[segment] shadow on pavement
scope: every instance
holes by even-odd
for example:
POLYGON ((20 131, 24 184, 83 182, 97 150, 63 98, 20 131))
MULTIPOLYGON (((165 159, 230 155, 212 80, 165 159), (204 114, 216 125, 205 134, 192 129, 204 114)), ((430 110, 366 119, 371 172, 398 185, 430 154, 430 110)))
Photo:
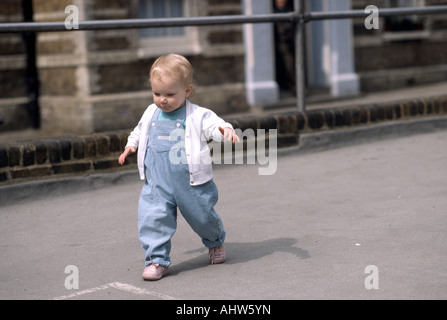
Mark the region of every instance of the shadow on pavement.
MULTIPOLYGON (((224 244, 227 252, 227 259, 224 264, 234 264, 245 263, 250 261, 259 259, 277 252, 284 252, 294 254, 297 258, 302 259, 310 258, 310 255, 307 250, 294 246, 298 241, 292 238, 278 238, 274 239, 270 239, 259 242, 228 242, 224 244)), ((203 268, 208 266, 207 261, 207 257, 208 249, 203 247, 185 252, 187 254, 201 253, 203 254, 187 261, 172 265, 170 268, 170 275, 176 275, 182 272, 203 268)))

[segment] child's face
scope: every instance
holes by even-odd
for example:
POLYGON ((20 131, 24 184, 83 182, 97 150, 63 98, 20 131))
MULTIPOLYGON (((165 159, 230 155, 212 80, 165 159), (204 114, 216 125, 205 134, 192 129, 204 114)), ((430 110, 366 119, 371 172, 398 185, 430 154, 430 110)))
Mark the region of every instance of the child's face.
POLYGON ((176 110, 183 106, 185 101, 190 95, 192 91, 192 85, 185 86, 183 82, 179 79, 172 77, 165 77, 162 79, 156 77, 156 78, 151 79, 151 83, 153 94, 154 102, 158 108, 165 112, 171 112, 176 110))

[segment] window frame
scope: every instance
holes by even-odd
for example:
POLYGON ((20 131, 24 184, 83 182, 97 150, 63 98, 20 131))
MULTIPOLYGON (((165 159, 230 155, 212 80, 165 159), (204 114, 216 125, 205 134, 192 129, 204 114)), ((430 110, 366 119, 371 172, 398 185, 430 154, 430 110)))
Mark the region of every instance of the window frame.
MULTIPOLYGON (((415 24, 419 22, 423 25, 420 29, 410 30, 389 30, 385 29, 382 34, 383 40, 388 41, 399 41, 416 40, 425 39, 430 37, 430 31, 427 20, 419 17, 409 16, 406 20, 416 20, 415 24)), ((394 7, 424 7, 426 3, 426 0, 385 0, 385 7, 389 8, 394 7), (410 6, 406 5, 405 6, 405 2, 413 2, 410 6), (396 3, 396 5, 392 4, 396 3)), ((387 17, 384 22, 387 23, 387 18, 390 21, 397 20, 401 17, 387 17)))
MULTIPOLYGON (((183 35, 146 37, 139 33, 139 48, 137 53, 139 58, 147 58, 156 57, 168 53, 176 53, 185 55, 192 54, 198 54, 203 51, 199 42, 199 32, 197 27, 183 27, 184 29, 183 35)), ((183 0, 183 17, 190 17, 196 15, 194 1, 196 0, 183 0)), ((146 1, 150 3, 157 0, 138 0, 138 10, 141 8, 140 1, 146 1)))

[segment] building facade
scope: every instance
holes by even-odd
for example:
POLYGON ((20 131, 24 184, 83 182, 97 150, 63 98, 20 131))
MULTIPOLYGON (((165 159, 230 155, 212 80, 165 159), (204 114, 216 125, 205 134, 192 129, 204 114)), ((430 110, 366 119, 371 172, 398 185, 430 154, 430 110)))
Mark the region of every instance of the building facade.
MULTIPOLYGON (((5 131, 36 127, 63 133, 88 133, 130 128, 135 125, 152 99, 148 79, 149 67, 159 55, 172 52, 182 54, 189 58, 196 71, 196 89, 192 101, 222 114, 244 112, 255 106, 279 102, 281 98, 281 88, 276 75, 275 34, 273 24, 238 25, 93 31, 40 32, 34 40, 31 34, 0 34, 0 131, 5 131)), ((310 93, 313 88, 326 90, 334 97, 443 81, 447 81, 447 19, 444 14, 422 18, 412 17, 406 20, 380 18, 380 29, 367 30, 363 19, 311 22, 306 25, 306 83, 310 93)), ((0 23, 26 21, 64 21, 76 12, 66 10, 68 6, 75 6, 80 20, 90 20, 206 16, 271 13, 274 9, 273 0, 2 0, 0 4, 0 23)), ((305 0, 305 10, 328 11, 362 9, 371 4, 379 7, 441 5, 447 2, 439 0, 305 0)))

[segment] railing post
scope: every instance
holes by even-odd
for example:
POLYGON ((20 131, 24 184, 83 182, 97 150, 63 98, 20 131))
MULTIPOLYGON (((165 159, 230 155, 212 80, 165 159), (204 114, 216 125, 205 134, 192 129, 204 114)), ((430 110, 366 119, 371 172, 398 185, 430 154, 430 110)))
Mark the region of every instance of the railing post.
POLYGON ((305 31, 304 26, 304 4, 302 0, 294 0, 295 11, 298 17, 295 23, 295 42, 296 74, 296 90, 297 108, 299 112, 305 111, 306 104, 305 91, 305 67, 304 63, 305 57, 304 34, 305 31))
MULTIPOLYGON (((38 129, 40 126, 40 118, 39 95, 39 81, 36 57, 36 34, 31 32, 25 32, 21 35, 24 41, 26 53, 26 78, 28 98, 27 109, 30 116, 33 128, 38 129)), ((25 22, 33 22, 33 4, 32 0, 22 0, 22 11, 25 22)))

